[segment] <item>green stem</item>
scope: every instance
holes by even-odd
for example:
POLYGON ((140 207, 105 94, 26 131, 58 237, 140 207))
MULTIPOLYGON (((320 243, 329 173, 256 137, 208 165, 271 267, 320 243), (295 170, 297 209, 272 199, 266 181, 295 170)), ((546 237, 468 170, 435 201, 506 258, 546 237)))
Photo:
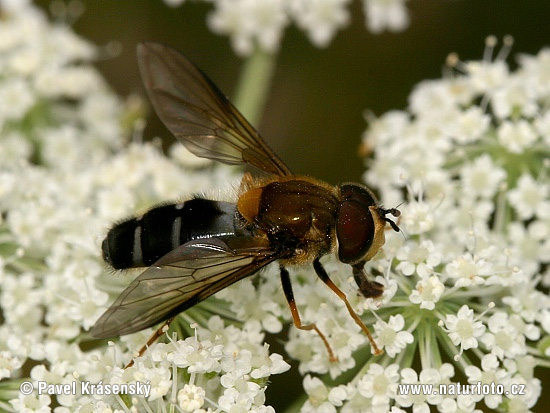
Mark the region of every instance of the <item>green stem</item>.
POLYGON ((257 48, 256 50, 246 61, 242 70, 234 101, 235 105, 243 115, 253 126, 257 126, 261 118, 270 88, 271 82, 275 67, 276 59, 276 55, 268 53, 257 48))
POLYGON ((424 323, 420 323, 417 328, 416 331, 418 335, 418 348, 420 356, 420 364, 423 370, 431 367, 426 347, 426 326, 424 323))
POLYGON ((542 359, 539 356, 537 359, 537 366, 545 367, 546 368, 550 368, 550 362, 546 360, 542 359))
POLYGON ((507 221, 507 217, 509 220, 509 212, 507 208, 507 194, 508 194, 506 190, 501 190, 496 197, 496 202, 495 215, 493 227, 494 231, 499 234, 503 234, 506 227, 507 221))
POLYGON ((432 361, 432 367, 439 369, 442 364, 442 359, 439 346, 438 347, 437 335, 437 331, 438 327, 434 326, 429 329, 428 340, 429 347, 428 351, 432 361))

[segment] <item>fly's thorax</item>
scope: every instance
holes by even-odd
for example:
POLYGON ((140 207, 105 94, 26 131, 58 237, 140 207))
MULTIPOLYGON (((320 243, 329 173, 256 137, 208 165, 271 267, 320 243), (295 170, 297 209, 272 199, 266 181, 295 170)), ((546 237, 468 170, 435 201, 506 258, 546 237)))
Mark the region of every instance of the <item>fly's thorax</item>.
POLYGON ((237 203, 237 210, 247 222, 251 226, 258 232, 267 236, 275 247, 287 251, 295 251, 294 257, 304 257, 303 260, 309 261, 317 256, 330 252, 333 244, 335 218, 338 210, 337 188, 311 178, 294 176, 285 178, 279 177, 260 182, 256 185, 250 185, 241 195, 237 203))
POLYGON ((263 187, 258 186, 249 189, 240 196, 237 202, 237 209, 241 216, 250 224, 254 223, 258 216, 263 189, 263 187))
POLYGON ((301 219, 299 215, 310 209, 314 215, 321 209, 329 209, 333 214, 337 206, 337 200, 338 188, 331 186, 324 182, 310 177, 302 176, 290 176, 270 177, 263 179, 255 179, 246 173, 240 185, 240 193, 237 203, 237 208, 240 214, 250 223, 257 222, 259 217, 280 212, 281 216, 299 212, 293 217, 294 221, 301 219))

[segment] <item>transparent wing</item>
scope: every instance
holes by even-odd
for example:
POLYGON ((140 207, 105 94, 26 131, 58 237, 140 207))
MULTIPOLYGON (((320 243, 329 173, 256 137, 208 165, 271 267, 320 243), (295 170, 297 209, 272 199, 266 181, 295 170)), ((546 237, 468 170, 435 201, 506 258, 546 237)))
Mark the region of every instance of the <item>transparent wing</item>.
POLYGON ((111 306, 100 318, 89 332, 95 337, 104 338, 133 333, 161 322, 176 315, 224 288, 251 274, 278 258, 265 239, 250 237, 226 237, 190 241, 167 254, 136 278, 120 295, 111 306))
POLYGON ((138 45, 137 52, 141 76, 150 99, 158 115, 170 131, 195 155, 229 164, 249 164, 274 175, 291 175, 290 170, 268 146, 254 129, 207 76, 181 54, 173 49, 154 43, 143 43, 138 45))

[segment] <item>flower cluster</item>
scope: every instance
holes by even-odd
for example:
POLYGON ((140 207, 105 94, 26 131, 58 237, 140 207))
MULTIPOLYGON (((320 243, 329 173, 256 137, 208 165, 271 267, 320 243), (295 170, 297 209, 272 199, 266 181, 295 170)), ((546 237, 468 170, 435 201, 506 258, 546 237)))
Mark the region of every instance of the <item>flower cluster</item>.
POLYGON ((96 161, 121 144, 121 126, 119 118, 122 110, 121 103, 108 88, 100 74, 88 62, 97 55, 97 49, 92 44, 77 36, 65 25, 49 26, 46 18, 40 11, 22 3, 10 14, 9 7, 4 10, 0 27, 0 128, 3 138, 3 167, 7 164, 15 165, 25 158, 58 169, 72 170, 96 161))
MULTIPOLYGON (((330 258, 323 262, 333 280, 345 291, 353 307, 373 329, 376 342, 385 352, 384 356, 372 357, 365 337, 351 319, 342 302, 321 283, 312 282, 314 272, 303 268, 294 272, 295 295, 303 320, 315 321, 333 347, 340 363, 330 363, 319 336, 291 328, 285 350, 298 361, 308 399, 301 411, 386 412, 416 411, 479 412, 491 409, 506 411, 529 411, 541 395, 541 385, 534 368, 550 367, 550 300, 544 291, 550 284, 550 217, 549 213, 550 99, 550 50, 543 50, 536 56, 519 55, 517 70, 512 70, 505 61, 510 46, 508 38, 498 56, 491 60, 495 40, 489 37, 484 61, 462 62, 450 55, 451 68, 442 79, 421 82, 412 93, 408 110, 391 112, 371 120, 364 138, 364 150, 376 154, 369 162, 364 181, 377 190, 387 206, 401 205, 400 234, 389 231, 384 249, 366 266, 386 288, 381 300, 359 298, 350 269, 330 258), (505 393, 406 394, 404 385, 477 384, 499 384, 505 393), (346 370, 354 371, 352 380, 339 385, 327 385, 322 374, 336 380, 346 370), (524 386, 524 394, 514 394, 509 390, 518 385, 524 386)), ((284 301, 271 299, 278 282, 275 268, 264 272, 253 296, 241 297, 235 288, 223 293, 241 317, 269 319, 285 317, 284 301)))
MULTIPOLYGON (((371 330, 384 355, 373 357, 368 341, 339 298, 321 282, 310 267, 291 270, 295 299, 304 323, 315 322, 330 344, 339 362, 331 362, 320 336, 291 327, 284 349, 298 362, 306 396, 303 412, 429 412, 529 411, 542 393, 534 368, 550 367, 550 300, 542 290, 550 288, 550 150, 550 50, 544 50, 535 56, 520 56, 515 71, 505 61, 509 43, 493 58, 494 39, 489 39, 484 60, 463 63, 453 55, 445 78, 421 82, 411 94, 409 108, 370 119, 363 148, 374 153, 364 177, 367 184, 377 190, 386 205, 401 205, 400 234, 388 231, 384 248, 365 268, 386 288, 379 300, 360 297, 350 267, 329 256, 323 258, 324 267, 371 330), (520 384, 523 394, 406 392, 414 385, 497 384, 507 391, 520 384)), ((153 345, 128 368, 122 369, 151 333, 146 331, 123 337, 113 343, 97 342, 86 333, 130 279, 109 273, 100 259, 100 242, 113 221, 157 203, 210 188, 223 188, 236 176, 231 168, 197 163, 178 145, 167 158, 154 144, 124 143, 125 129, 120 121, 138 116, 111 92, 91 63, 98 51, 64 25, 51 25, 43 14, 26 2, 2 10, 0 26, 0 378, 8 384, 0 388, 0 409, 15 411, 125 411, 272 412, 264 397, 270 375, 286 372, 288 364, 264 344, 264 332, 277 333, 292 319, 280 287, 276 264, 255 278, 244 280, 185 312, 174 324, 187 332, 153 345), (148 383, 151 389, 147 396, 14 393, 21 379, 59 385, 84 382, 118 385, 148 383)), ((291 1, 217 1, 209 22, 215 29, 231 35, 240 52, 249 52, 254 41, 270 51, 277 46, 282 29, 293 19, 318 44, 325 44, 347 20, 348 0, 291 1)), ((402 1, 365 1, 371 29, 398 28, 407 21, 402 1)))
POLYGON ((205 188, 226 186, 233 173, 229 167, 210 168, 192 161, 181 148, 173 150, 171 160, 155 144, 125 143, 124 137, 132 132, 123 126, 123 119, 138 119, 139 112, 132 103, 124 104, 108 87, 92 64, 98 50, 63 24, 52 24, 40 10, 25 2, 14 2, 14 7, 3 7, 0 22, 0 378, 4 381, 0 391, 0 410, 39 412, 112 411, 152 409, 162 410, 166 405, 183 410, 268 411, 264 394, 269 375, 284 372, 289 367, 278 355, 269 354, 258 322, 225 326, 220 319, 213 318, 208 321, 208 328, 189 329, 193 337, 159 346, 125 370, 121 369, 147 340, 150 330, 122 338, 110 347, 103 341, 94 340, 86 333, 133 276, 113 274, 101 260, 101 242, 112 222, 159 202, 191 195, 205 188), (87 382, 96 385, 124 384, 138 381, 152 385, 149 397, 126 398, 120 395, 56 394, 24 394, 15 390, 22 379, 55 385, 87 382))
MULTIPOLYGON (((303 409, 317 408, 326 411, 406 411, 477 412, 495 409, 502 411, 527 411, 534 406, 541 393, 541 381, 534 375, 535 368, 549 367, 550 300, 545 292, 549 285, 550 239, 549 191, 550 97, 550 50, 543 50, 536 56, 519 55, 517 70, 512 70, 505 61, 512 41, 506 37, 502 51, 493 59, 495 38, 488 38, 484 60, 463 62, 453 55, 449 57, 450 68, 442 79, 421 82, 412 92, 407 111, 393 111, 378 118, 371 118, 364 139, 364 150, 375 153, 364 175, 366 183, 378 189, 382 200, 391 206, 402 204, 399 224, 403 234, 389 233, 383 252, 367 265, 377 280, 387 286, 382 300, 366 300, 364 307, 375 315, 375 339, 386 351, 385 356, 366 358, 349 384, 331 387, 309 377, 303 384, 310 398, 303 409), (405 392, 403 385, 416 384, 436 385, 449 383, 501 385, 506 393, 414 394, 405 392), (509 390, 515 385, 525 385, 523 394, 514 394, 509 390)), ((290 352, 312 371, 306 356, 290 352)), ((293 348, 292 337, 286 348, 293 348)))
POLYGON ((167 401, 177 400, 176 404, 183 412, 204 411, 211 410, 252 412, 263 413, 274 412, 273 408, 265 405, 265 391, 269 375, 286 372, 291 367, 277 354, 269 354, 267 344, 263 345, 264 335, 258 322, 247 322, 242 329, 232 326, 225 326, 221 317, 215 316, 208 321, 206 328, 198 328, 196 335, 180 340, 172 339, 166 344, 157 344, 143 356, 136 358, 134 364, 126 369, 114 368, 110 377, 111 383, 124 383, 143 382, 151 384, 150 395, 146 401, 152 409, 161 410, 167 401))
MULTIPOLYGON (((306 32, 311 42, 318 47, 324 47, 328 45, 335 35, 337 31, 347 26, 351 17, 349 10, 351 0, 297 0, 293 1, 283 0, 207 0, 215 6, 208 18, 208 23, 212 31, 229 36, 236 52, 243 55, 249 55, 256 46, 268 52, 274 52, 278 49, 285 28, 292 22, 298 27, 306 32)), ((406 29, 409 23, 408 13, 403 0, 363 0, 363 6, 366 18, 365 24, 372 33, 379 33, 385 30, 398 31, 406 29)), ((171 6, 179 6, 184 0, 163 0, 171 6)))

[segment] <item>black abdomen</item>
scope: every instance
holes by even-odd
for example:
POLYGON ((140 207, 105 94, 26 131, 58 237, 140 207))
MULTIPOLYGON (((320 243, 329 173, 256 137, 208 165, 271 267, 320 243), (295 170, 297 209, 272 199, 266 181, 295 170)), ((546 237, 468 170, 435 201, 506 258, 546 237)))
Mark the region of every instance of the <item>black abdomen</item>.
POLYGON ((236 205, 231 203, 197 198, 182 203, 165 205, 151 209, 139 218, 133 218, 116 225, 108 233, 102 244, 103 259, 115 269, 149 266, 166 254, 184 243, 194 239, 234 234, 237 230, 235 225, 236 211, 236 205))

